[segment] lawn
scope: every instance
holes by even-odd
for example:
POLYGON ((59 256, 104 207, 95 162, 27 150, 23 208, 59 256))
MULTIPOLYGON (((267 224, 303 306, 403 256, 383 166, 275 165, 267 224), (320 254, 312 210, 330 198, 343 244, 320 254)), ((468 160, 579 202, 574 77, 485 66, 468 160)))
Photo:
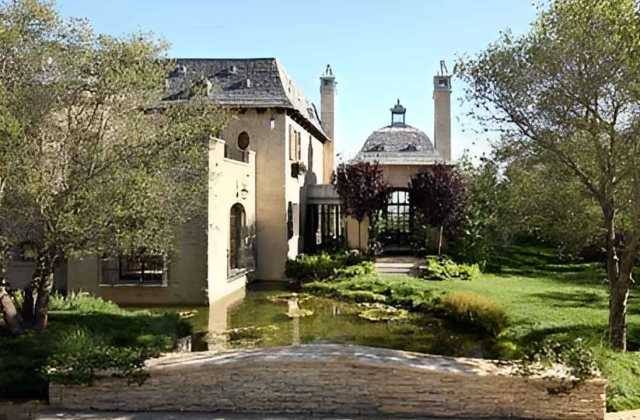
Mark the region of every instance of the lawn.
POLYGON ((630 351, 626 354, 617 354, 606 347, 606 337, 608 318, 608 298, 603 265, 597 263, 569 264, 559 262, 553 250, 538 248, 524 248, 514 247, 504 251, 501 258, 502 268, 498 273, 484 274, 477 280, 469 282, 448 281, 444 282, 426 282, 426 287, 436 295, 443 295, 450 292, 467 292, 489 297, 501 303, 506 310, 509 321, 508 327, 501 333, 500 339, 515 342, 522 346, 528 346, 546 337, 557 335, 584 338, 593 349, 602 372, 612 383, 608 391, 608 409, 617 411, 640 408, 640 293, 633 291, 629 303, 629 343, 630 351))

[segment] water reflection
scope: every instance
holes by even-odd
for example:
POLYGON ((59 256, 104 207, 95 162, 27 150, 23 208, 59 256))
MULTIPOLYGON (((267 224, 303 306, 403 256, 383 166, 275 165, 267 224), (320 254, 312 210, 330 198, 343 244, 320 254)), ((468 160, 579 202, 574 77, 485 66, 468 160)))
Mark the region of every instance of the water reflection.
POLYGON ((355 304, 294 293, 290 287, 268 284, 253 284, 246 293, 241 292, 213 303, 210 308, 197 308, 197 315, 189 319, 196 332, 193 342, 193 350, 226 350, 320 343, 351 344, 453 356, 485 356, 493 343, 481 334, 470 333, 429 314, 410 314, 406 318, 393 321, 372 322, 358 316, 365 308, 355 304))

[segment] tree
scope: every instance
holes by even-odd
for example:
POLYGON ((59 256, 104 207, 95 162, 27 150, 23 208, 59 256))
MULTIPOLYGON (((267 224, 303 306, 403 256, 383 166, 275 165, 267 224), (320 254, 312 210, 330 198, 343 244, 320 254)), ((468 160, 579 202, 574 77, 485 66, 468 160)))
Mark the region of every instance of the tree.
POLYGON ((467 192, 463 178, 459 172, 450 166, 439 164, 428 167, 412 177, 409 184, 411 202, 422 214, 430 226, 439 229, 438 255, 441 255, 444 228, 454 228, 460 220, 468 201, 467 192))
POLYGON ((150 34, 135 34, 121 38, 95 34, 86 21, 74 19, 62 19, 50 1, 16 0, 0 3, 0 53, 3 65, 0 69, 0 151, 4 154, 0 164, 0 246, 6 267, 7 251, 15 247, 28 248, 36 261, 36 270, 20 314, 4 282, 0 287, 1 308, 6 324, 15 335, 28 327, 40 332, 47 326, 49 297, 56 269, 65 258, 92 255, 116 256, 127 255, 169 257, 175 250, 177 229, 186 221, 203 214, 207 184, 207 153, 210 137, 221 129, 226 120, 225 110, 205 99, 200 85, 194 84, 189 103, 162 103, 167 75, 176 65, 166 58, 167 45, 150 34))
POLYGON ((482 156, 477 164, 473 163, 471 157, 466 153, 457 161, 457 168, 463 175, 468 196, 468 201, 463 211, 454 245, 457 258, 472 263, 476 263, 483 267, 493 259, 497 247, 504 244, 506 239, 513 234, 512 223, 505 223, 505 219, 510 217, 510 181, 502 175, 498 163, 493 159, 482 156))
POLYGON ((609 342, 615 348, 625 351, 627 339, 627 299, 633 282, 632 273, 640 239, 640 55, 640 17, 632 0, 555 0, 539 13, 528 34, 516 37, 508 31, 475 58, 459 58, 455 71, 467 85, 465 98, 476 107, 471 113, 486 130, 499 130, 503 137, 497 146, 506 160, 520 156, 535 157, 539 165, 564 169, 566 174, 579 182, 585 192, 599 208, 606 233, 607 274, 610 296, 609 342))
POLYGON ((367 215, 371 221, 375 212, 381 210, 386 203, 386 196, 389 190, 389 186, 385 179, 383 170, 377 162, 372 163, 366 162, 356 162, 347 164, 343 163, 339 165, 332 175, 331 182, 344 205, 346 214, 355 218, 358 222, 358 244, 360 249, 362 248, 360 242, 362 222, 367 215))

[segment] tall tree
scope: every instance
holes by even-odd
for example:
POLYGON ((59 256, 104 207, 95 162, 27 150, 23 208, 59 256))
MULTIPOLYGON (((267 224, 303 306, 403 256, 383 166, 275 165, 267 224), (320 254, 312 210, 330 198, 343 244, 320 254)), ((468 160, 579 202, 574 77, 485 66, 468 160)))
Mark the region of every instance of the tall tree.
POLYGON ((358 244, 360 249, 362 249, 361 238, 361 225, 364 218, 368 216, 370 221, 373 219, 373 214, 383 208, 386 203, 389 186, 385 178, 382 167, 376 162, 372 163, 366 162, 356 162, 354 163, 344 163, 340 164, 332 175, 331 182, 344 205, 346 214, 355 218, 358 222, 358 244))
POLYGON ((209 138, 220 130, 227 118, 223 109, 204 99, 199 85, 195 84, 188 104, 162 103, 167 75, 176 66, 166 57, 167 45, 150 34, 135 34, 121 38, 95 34, 86 20, 61 19, 52 2, 33 0, 13 0, 0 3, 0 144, 0 250, 4 251, 17 246, 28 247, 35 258, 36 268, 21 318, 4 282, 0 287, 1 308, 6 323, 15 334, 29 327, 41 332, 47 326, 49 297, 56 269, 65 258, 87 255, 120 255, 124 254, 169 255, 174 252, 176 232, 180 225, 202 211, 207 183, 207 154, 209 138))
POLYGON ((438 254, 441 256, 444 228, 454 228, 460 220, 468 201, 467 191, 462 175, 454 168, 448 165, 436 164, 427 168, 412 176, 409 185, 411 202, 422 214, 429 225, 439 229, 438 254))
POLYGON ((600 208, 603 225, 606 231, 607 275, 610 294, 609 343, 615 348, 626 351, 627 333, 626 313, 629 291, 633 283, 632 273, 640 239, 640 49, 640 17, 633 0, 554 0, 541 9, 528 34, 516 37, 507 31, 476 58, 459 58, 455 71, 467 83, 466 99, 476 106, 472 113, 487 130, 498 129, 503 135, 498 147, 507 159, 511 156, 534 156, 540 165, 561 167, 582 185, 583 189, 600 208))

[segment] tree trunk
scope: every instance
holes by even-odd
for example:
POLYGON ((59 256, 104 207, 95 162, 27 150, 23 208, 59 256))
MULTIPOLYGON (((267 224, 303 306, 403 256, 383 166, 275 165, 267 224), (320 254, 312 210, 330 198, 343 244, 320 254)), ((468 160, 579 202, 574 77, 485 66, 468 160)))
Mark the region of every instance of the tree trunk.
POLYGON ((441 252, 443 239, 443 226, 441 226, 439 231, 438 250, 438 256, 441 256, 441 252))
POLYGON ((358 220, 358 247, 359 251, 362 251, 361 242, 361 222, 362 221, 358 220))
POLYGON ((22 324, 22 320, 12 297, 8 292, 6 281, 7 277, 7 269, 8 260, 6 250, 5 248, 1 253, 0 268, 0 311, 7 327, 12 335, 18 335, 25 331, 22 324))
MULTIPOLYGON (((608 337, 610 345, 614 348, 626 353, 627 341, 627 305, 629 294, 629 289, 621 277, 610 288, 610 303, 609 326, 608 337)), ((626 274, 628 278, 629 273, 621 273, 621 275, 626 274)))
POLYGON ((2 312, 3 318, 12 335, 18 335, 24 332, 24 329, 22 324, 22 320, 13 300, 3 284, 0 284, 0 308, 2 312))
POLYGON ((56 257, 51 257, 47 255, 38 259, 38 266, 39 270, 36 271, 39 278, 37 279, 37 297, 35 303, 35 308, 34 312, 35 318, 34 330, 39 333, 43 332, 47 328, 48 318, 49 302, 54 280, 55 265, 56 257))
POLYGON ((620 256, 616 248, 615 223, 615 213, 612 204, 604 207, 605 228, 607 232, 606 237, 606 259, 607 277, 609 292, 609 315, 608 338, 609 343, 612 348, 625 352, 627 345, 627 308, 629 293, 633 281, 632 275, 638 240, 634 238, 625 238, 625 249, 620 256))

